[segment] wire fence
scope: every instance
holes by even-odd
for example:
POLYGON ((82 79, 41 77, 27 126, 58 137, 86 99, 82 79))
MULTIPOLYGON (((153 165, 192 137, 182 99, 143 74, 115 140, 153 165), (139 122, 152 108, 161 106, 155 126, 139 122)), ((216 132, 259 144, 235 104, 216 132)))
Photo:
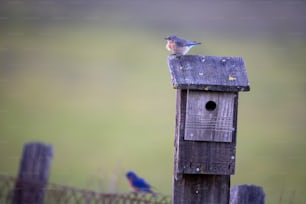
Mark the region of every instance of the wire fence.
MULTIPOLYGON (((46 189, 39 189, 44 191, 44 204, 170 204, 171 200, 170 196, 160 194, 140 193, 130 193, 126 194, 114 193, 106 193, 98 192, 90 190, 80 189, 73 187, 55 184, 48 183, 46 189)), ((20 181, 13 177, 4 175, 0 175, 0 204, 8 204, 17 203, 13 200, 17 190, 23 190, 14 186, 20 186, 29 190, 33 189, 34 191, 41 187, 41 184, 30 182, 32 181, 20 181)))

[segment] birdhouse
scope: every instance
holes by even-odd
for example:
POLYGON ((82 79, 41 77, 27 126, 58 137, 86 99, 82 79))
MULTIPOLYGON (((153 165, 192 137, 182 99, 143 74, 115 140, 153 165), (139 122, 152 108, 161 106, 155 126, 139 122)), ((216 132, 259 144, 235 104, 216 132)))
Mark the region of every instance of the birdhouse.
POLYGON ((177 91, 176 121, 175 142, 175 174, 199 174, 222 175, 231 175, 235 173, 237 119, 238 99, 238 92, 250 90, 244 62, 242 58, 238 57, 225 57, 205 56, 187 55, 185 56, 169 56, 168 63, 173 86, 177 91))

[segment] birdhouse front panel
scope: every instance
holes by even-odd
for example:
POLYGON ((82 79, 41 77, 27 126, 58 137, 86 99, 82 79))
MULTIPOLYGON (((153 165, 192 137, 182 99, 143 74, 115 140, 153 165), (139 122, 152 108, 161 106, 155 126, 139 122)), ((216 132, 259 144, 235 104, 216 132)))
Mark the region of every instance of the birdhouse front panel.
POLYGON ((187 94, 186 115, 184 140, 199 141, 224 142, 232 142, 233 134, 235 130, 234 123, 235 102, 237 98, 237 93, 229 92, 211 92, 196 90, 188 90, 187 94))

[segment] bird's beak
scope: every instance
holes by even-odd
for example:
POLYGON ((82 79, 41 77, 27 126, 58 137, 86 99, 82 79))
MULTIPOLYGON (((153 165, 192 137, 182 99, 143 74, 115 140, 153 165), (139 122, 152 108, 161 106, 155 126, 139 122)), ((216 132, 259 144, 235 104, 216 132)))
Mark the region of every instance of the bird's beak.
POLYGON ((167 38, 163 38, 166 40, 168 40, 168 37, 165 37, 167 38))

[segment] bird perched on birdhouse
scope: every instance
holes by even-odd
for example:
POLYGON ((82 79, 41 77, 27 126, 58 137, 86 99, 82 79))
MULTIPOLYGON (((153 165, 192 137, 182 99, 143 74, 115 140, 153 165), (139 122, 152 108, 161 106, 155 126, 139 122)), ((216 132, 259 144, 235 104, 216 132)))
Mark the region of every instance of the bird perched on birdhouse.
POLYGON ((174 35, 171 35, 165 38, 166 41, 167 39, 166 49, 172 53, 173 54, 178 56, 187 54, 190 49, 195 46, 202 44, 199 42, 186 40, 178 37, 174 35))

